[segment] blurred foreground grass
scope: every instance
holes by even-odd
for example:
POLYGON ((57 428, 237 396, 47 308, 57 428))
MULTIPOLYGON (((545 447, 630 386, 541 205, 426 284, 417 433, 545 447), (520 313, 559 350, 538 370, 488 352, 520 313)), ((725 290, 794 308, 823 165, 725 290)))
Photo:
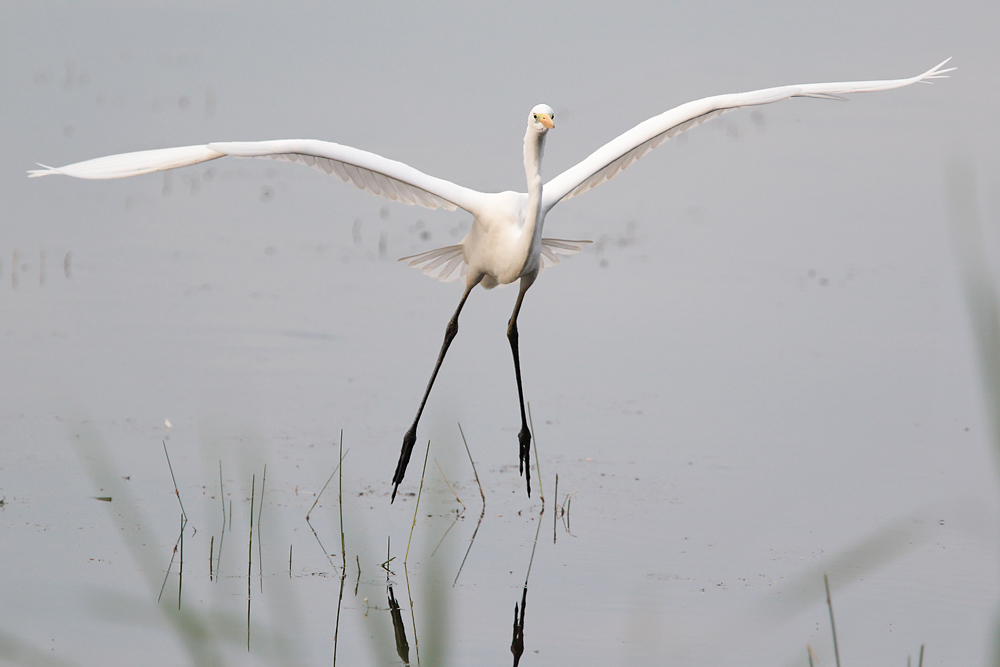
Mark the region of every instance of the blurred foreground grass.
MULTIPOLYGON (((949 210, 958 262, 978 355, 978 366, 983 387, 983 394, 991 431, 990 438, 992 446, 996 473, 1000 478, 1000 290, 991 265, 987 232, 981 221, 976 175, 969 159, 957 158, 948 166, 947 181, 949 210)), ((1000 665, 1000 608, 995 613, 992 665, 1000 665)))

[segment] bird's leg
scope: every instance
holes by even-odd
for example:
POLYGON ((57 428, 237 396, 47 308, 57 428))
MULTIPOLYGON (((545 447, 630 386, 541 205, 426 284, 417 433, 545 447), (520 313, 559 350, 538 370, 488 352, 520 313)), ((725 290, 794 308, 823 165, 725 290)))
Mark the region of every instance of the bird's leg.
POLYGON ((417 426, 432 387, 447 351, 458 331, 458 321, 460 313, 471 291, 480 281, 476 280, 467 286, 458 306, 446 329, 444 341, 440 350, 438 358, 413 422, 404 436, 399 461, 392 481, 394 485, 391 500, 393 502, 399 486, 404 476, 416 439, 417 426))
POLYGON ((527 493, 530 498, 530 448, 531 434, 527 422, 523 393, 519 356, 518 341, 517 319, 525 293, 534 281, 535 275, 530 276, 525 275, 520 278, 520 289, 514 309, 508 325, 507 336, 512 350, 519 400, 522 425, 518 435, 519 445, 519 469, 525 476, 527 493))

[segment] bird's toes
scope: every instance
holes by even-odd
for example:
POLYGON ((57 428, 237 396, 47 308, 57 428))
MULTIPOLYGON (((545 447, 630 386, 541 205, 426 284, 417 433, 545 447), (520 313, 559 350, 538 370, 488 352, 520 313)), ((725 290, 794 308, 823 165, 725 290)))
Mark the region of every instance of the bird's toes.
POLYGON ((525 468, 529 462, 531 434, 527 427, 522 427, 522 428, 518 435, 519 445, 519 471, 523 474, 525 468))
POLYGON ((411 426, 404 436, 400 456, 393 479, 393 483, 398 486, 404 476, 410 457, 416 441, 416 430, 415 426, 411 426))

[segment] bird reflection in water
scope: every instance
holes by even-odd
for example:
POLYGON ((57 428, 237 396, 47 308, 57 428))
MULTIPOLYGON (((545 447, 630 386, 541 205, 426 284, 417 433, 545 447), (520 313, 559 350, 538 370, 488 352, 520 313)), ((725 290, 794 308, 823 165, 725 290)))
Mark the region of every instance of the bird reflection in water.
POLYGON ((405 632, 405 628, 401 614, 400 607, 394 596, 392 586, 388 586, 388 601, 393 627, 397 654, 404 664, 409 665, 409 647, 405 632))
POLYGON ((524 585, 520 607, 520 614, 517 603, 515 603, 512 643, 510 649, 514 657, 513 663, 514 667, 517 667, 524 650, 524 627, 527 590, 527 585, 524 585))

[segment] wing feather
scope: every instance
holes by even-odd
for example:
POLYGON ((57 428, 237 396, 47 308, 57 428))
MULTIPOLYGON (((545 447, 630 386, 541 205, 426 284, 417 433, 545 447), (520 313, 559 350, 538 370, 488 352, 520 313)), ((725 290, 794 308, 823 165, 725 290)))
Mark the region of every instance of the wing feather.
POLYGON ((121 154, 103 157, 56 168, 42 165, 43 169, 29 171, 29 177, 37 177, 58 174, 86 179, 108 179, 134 176, 191 165, 223 157, 225 153, 212 150, 206 146, 198 145, 121 154))
POLYGON ((364 180, 366 185, 365 189, 377 195, 382 195, 383 193, 373 171, 367 170, 359 170, 364 180))
POLYGON ((794 97, 811 97, 823 99, 841 99, 841 94, 881 91, 946 77, 954 68, 942 69, 950 58, 920 75, 906 79, 808 84, 778 87, 742 93, 714 96, 686 103, 641 123, 600 148, 582 161, 546 183, 543 188, 542 210, 547 213, 558 202, 580 194, 613 178, 651 150, 684 131, 734 109, 771 103, 794 97))
POLYGON ((376 172, 371 172, 380 189, 382 196, 392 201, 398 201, 399 199, 391 180, 385 176, 376 172))
POLYGON ((214 143, 206 145, 144 151, 108 156, 56 168, 40 165, 42 169, 29 171, 29 177, 36 177, 57 174, 90 179, 122 178, 182 167, 226 156, 267 158, 304 164, 329 174, 336 174, 340 179, 368 192, 407 204, 417 204, 429 209, 444 208, 451 210, 462 208, 474 214, 483 206, 484 195, 446 180, 432 177, 405 164, 365 151, 329 142, 313 140, 281 140, 277 141, 214 143))
POLYGON ((326 162, 340 178, 358 188, 394 201, 410 204, 416 204, 429 209, 444 208, 448 210, 462 208, 474 214, 482 205, 483 197, 481 193, 423 173, 407 165, 361 150, 329 142, 310 140, 216 143, 208 145, 213 150, 237 157, 268 157, 302 163, 329 173, 326 162))

